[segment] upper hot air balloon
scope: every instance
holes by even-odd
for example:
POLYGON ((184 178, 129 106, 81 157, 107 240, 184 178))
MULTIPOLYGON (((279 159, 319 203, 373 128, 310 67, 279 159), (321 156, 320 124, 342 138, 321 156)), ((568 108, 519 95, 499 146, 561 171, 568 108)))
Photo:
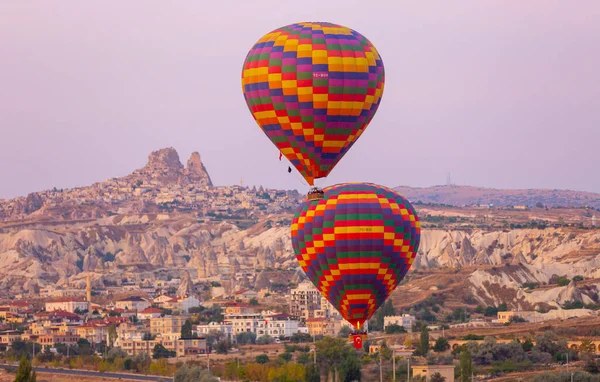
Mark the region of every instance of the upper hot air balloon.
POLYGON ((292 244, 298 261, 309 279, 350 324, 359 329, 385 301, 407 273, 417 253, 420 241, 420 222, 412 205, 403 197, 389 188, 368 183, 346 183, 325 188, 323 199, 303 202, 294 217, 291 230, 292 244))
POLYGON ((244 63, 242 78, 243 93, 248 106, 257 123, 269 138, 302 175, 310 185, 314 185, 314 179, 326 177, 364 131, 372 119, 380 103, 384 86, 384 67, 381 57, 371 42, 361 34, 347 27, 323 22, 303 22, 282 27, 267 34, 257 41, 248 54, 244 63))

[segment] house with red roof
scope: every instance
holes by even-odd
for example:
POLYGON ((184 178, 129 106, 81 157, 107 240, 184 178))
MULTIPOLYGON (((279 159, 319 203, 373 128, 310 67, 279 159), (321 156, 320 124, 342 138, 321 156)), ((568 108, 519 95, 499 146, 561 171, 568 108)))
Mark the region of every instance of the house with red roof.
POLYGON ((50 300, 45 303, 45 310, 48 312, 56 311, 58 310, 73 313, 87 311, 89 308, 89 303, 84 299, 80 298, 66 297, 67 298, 62 298, 50 300))
POLYGON ((159 317, 163 314, 163 310, 158 308, 149 307, 140 312, 136 313, 139 320, 146 320, 159 317))

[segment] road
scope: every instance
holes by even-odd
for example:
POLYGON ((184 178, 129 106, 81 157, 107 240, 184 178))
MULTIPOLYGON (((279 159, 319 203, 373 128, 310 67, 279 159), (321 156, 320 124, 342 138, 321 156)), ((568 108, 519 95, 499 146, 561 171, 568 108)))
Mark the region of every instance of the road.
MULTIPOLYGON (((62 369, 51 368, 37 367, 33 369, 39 373, 47 373, 68 375, 77 376, 87 376, 119 379, 140 381, 163 382, 173 382, 173 378, 168 377, 148 376, 131 374, 113 373, 103 373, 94 371, 62 369)), ((0 368, 7 370, 16 370, 19 365, 0 365, 0 368)))

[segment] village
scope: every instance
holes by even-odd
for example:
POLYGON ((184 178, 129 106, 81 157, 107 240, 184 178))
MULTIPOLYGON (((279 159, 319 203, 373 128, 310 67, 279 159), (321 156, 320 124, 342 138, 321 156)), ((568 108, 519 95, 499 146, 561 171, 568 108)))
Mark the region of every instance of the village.
MULTIPOLYGON (((281 295, 269 288, 258 291, 251 289, 238 289, 231 293, 225 292, 223 287, 213 283, 216 297, 201 302, 201 295, 192 292, 191 280, 186 277, 165 282, 157 281, 153 287, 129 285, 121 288, 121 294, 112 289, 92 288, 89 276, 86 288, 65 290, 53 287, 43 291, 43 296, 29 300, 13 300, 0 304, 0 349, 6 356, 16 349, 26 347, 34 358, 37 353, 71 356, 88 354, 103 358, 113 349, 119 349, 124 356, 166 359, 172 362, 205 359, 217 363, 240 357, 240 349, 255 344, 254 354, 270 354, 275 350, 271 345, 302 342, 311 343, 326 337, 343 337, 351 343, 353 329, 318 291, 311 282, 305 280, 281 295), (276 301, 285 301, 285 309, 273 310, 276 301), (106 299, 120 294, 126 297, 106 299)), ((447 325, 428 325, 426 330, 431 333, 430 342, 433 349, 442 337, 448 351, 453 351, 472 340, 483 340, 479 338, 448 336, 443 332, 471 333, 478 330, 490 330, 524 322, 537 323, 545 319, 535 312, 501 311, 495 317, 473 318, 467 322, 447 325)), ((410 333, 421 331, 417 317, 409 314, 387 315, 383 314, 383 327, 371 332, 367 352, 376 356, 385 346, 397 356, 410 358, 419 348, 418 339, 410 333), (394 341, 397 335, 404 333, 403 341, 394 341)), ((417 362, 413 366, 413 375, 453 374, 454 366, 440 365, 426 365, 417 362)), ((576 351, 580 342, 570 341, 569 346, 576 351)), ((508 343, 512 341, 499 339, 498 343, 508 343)), ((595 345, 594 351, 600 351, 600 346, 595 345)))

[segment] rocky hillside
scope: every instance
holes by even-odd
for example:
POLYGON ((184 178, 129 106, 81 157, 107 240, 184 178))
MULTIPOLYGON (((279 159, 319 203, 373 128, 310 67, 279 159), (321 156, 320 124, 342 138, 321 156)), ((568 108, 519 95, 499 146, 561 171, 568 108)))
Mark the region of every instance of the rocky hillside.
POLYGON ((58 226, 8 230, 0 235, 0 291, 18 293, 23 289, 32 292, 49 285, 71 286, 84 285, 86 274, 91 274, 95 283, 119 284, 123 277, 140 282, 155 279, 162 273, 170 273, 176 278, 188 270, 194 280, 227 280, 237 273, 247 270, 278 268, 283 269, 295 269, 296 265, 292 250, 287 220, 278 221, 273 218, 270 230, 264 227, 264 221, 247 230, 242 230, 229 222, 199 223, 197 219, 185 214, 146 214, 142 215, 114 216, 99 219, 91 223, 65 224, 58 226))
POLYGON ((0 200, 0 221, 28 220, 45 217, 56 220, 73 219, 93 219, 107 216, 127 204, 126 208, 139 212, 156 212, 157 194, 164 191, 173 192, 178 189, 195 189, 204 190, 214 186, 198 152, 192 153, 185 168, 181 163, 177 152, 174 148, 170 147, 151 152, 145 166, 122 178, 114 178, 86 187, 62 190, 57 189, 34 192, 25 197, 18 197, 11 200, 0 200))
MULTIPOLYGON (((50 285, 83 287, 88 273, 96 284, 119 285, 123 280, 145 282, 172 277, 184 277, 186 289, 195 280, 215 280, 229 288, 264 287, 273 282, 288 282, 302 277, 291 247, 289 227, 292 213, 302 198, 297 192, 235 186, 214 187, 198 153, 193 153, 184 167, 175 149, 167 148, 150 153, 146 166, 127 176, 72 190, 49 190, 6 201, 0 201, 0 298, 25 291, 33 292, 50 285)), ((424 227, 420 249, 406 282, 396 292, 403 304, 413 304, 434 293, 443 294, 450 305, 476 302, 485 306, 505 303, 512 308, 563 311, 563 307, 593 307, 600 303, 600 232, 595 226, 594 211, 589 209, 539 208, 516 210, 503 208, 457 207, 417 204, 416 208, 424 227), (530 227, 562 227, 536 229, 530 227)), ((598 195, 568 191, 526 190, 492 190, 451 186, 420 189, 402 187, 398 190, 414 201, 449 204, 544 205, 600 205, 598 195)))
POLYGON ((406 186, 401 186, 394 188, 413 202, 420 201, 424 203, 446 204, 455 206, 476 205, 515 206, 525 206, 534 207, 539 203, 545 206, 554 207, 583 207, 587 206, 600 209, 600 194, 580 191, 540 189, 515 190, 507 189, 495 189, 467 186, 452 186, 436 186, 424 188, 417 188, 406 186))
POLYGON ((498 306, 504 303, 511 309, 552 311, 548 313, 557 316, 593 314, 590 309, 571 309, 578 307, 596 307, 600 302, 598 294, 600 290, 600 230, 546 229, 527 229, 488 231, 433 230, 423 230, 421 246, 407 283, 400 287, 396 294, 410 305, 436 294, 441 294, 448 300, 459 306, 479 304, 483 306, 498 306))

